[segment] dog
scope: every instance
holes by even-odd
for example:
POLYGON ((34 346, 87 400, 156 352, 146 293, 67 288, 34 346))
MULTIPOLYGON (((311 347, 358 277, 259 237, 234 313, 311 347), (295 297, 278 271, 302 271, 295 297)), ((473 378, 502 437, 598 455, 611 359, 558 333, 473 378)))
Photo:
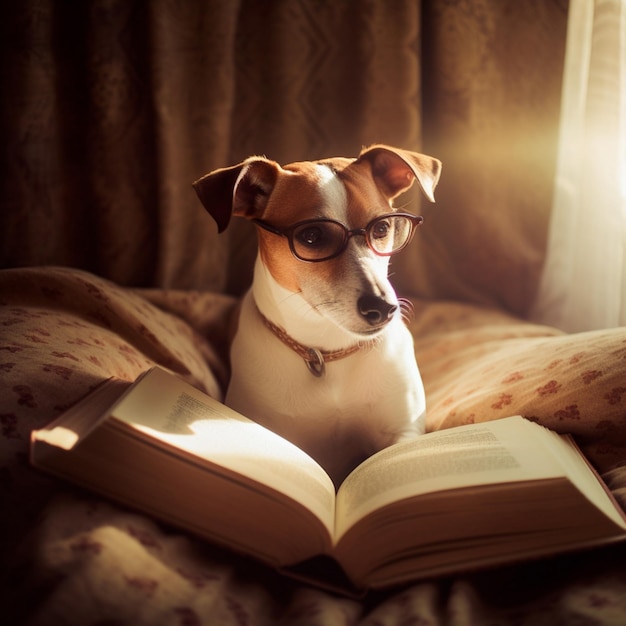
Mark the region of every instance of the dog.
POLYGON ((395 442, 418 435, 424 430, 425 395, 409 331, 403 322, 400 303, 388 278, 389 257, 407 244, 422 218, 398 212, 392 205, 393 199, 410 188, 416 180, 427 198, 434 203, 434 191, 440 177, 441 161, 429 156, 380 144, 363 149, 357 158, 336 157, 317 161, 298 162, 283 166, 265 157, 254 156, 237 165, 210 172, 192 184, 201 202, 223 233, 233 216, 244 217, 257 225, 258 250, 251 288, 243 298, 230 351, 231 375, 224 403, 294 443, 316 460, 338 486, 352 469, 370 455, 395 442))

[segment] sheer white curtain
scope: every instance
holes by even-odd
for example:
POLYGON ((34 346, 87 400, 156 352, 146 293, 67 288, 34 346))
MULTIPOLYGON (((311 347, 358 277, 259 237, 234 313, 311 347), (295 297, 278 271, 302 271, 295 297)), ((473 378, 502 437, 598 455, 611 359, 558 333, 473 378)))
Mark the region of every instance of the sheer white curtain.
POLYGON ((533 319, 573 332, 626 325, 626 0, 570 0, 563 88, 559 148, 554 196, 546 263, 533 313, 533 319))

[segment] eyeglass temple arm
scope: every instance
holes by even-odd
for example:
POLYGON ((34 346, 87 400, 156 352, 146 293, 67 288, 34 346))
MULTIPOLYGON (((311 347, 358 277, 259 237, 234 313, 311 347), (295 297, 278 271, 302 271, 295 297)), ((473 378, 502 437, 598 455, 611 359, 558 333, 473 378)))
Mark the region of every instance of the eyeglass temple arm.
POLYGON ((286 233, 281 229, 272 226, 266 222, 260 219, 254 219, 250 220, 255 223, 264 229, 274 234, 281 236, 286 236, 286 233))

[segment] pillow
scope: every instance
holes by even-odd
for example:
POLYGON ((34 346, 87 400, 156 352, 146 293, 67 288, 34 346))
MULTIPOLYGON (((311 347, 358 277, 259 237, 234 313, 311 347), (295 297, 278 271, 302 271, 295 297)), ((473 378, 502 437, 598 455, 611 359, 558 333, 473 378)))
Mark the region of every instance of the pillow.
POLYGON ((436 430, 468 423, 487 421, 520 414, 558 432, 574 434, 588 456, 603 471, 626 459, 626 327, 572 334, 565 334, 555 329, 519 320, 493 310, 457 304, 421 306, 420 314, 412 326, 416 341, 416 353, 427 395, 427 429, 436 430))
POLYGON ((220 361, 209 342, 184 321, 161 310, 136 294, 85 272, 60 268, 26 268, 0 271, 0 498, 4 509, 13 511, 11 516, 0 516, 0 553, 4 553, 4 543, 13 544, 35 517, 43 502, 57 488, 57 483, 28 467, 28 450, 30 431, 43 426, 111 375, 130 382, 155 363, 171 370, 211 395, 222 397, 215 368, 211 365, 220 361))

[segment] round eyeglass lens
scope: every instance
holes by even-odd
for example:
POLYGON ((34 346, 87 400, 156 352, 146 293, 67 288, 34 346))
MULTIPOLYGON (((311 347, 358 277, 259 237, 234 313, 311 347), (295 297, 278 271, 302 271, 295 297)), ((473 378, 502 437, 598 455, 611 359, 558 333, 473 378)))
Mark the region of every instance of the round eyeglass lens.
POLYGON ((340 224, 329 221, 319 221, 302 224, 293 230, 292 237, 292 243, 295 254, 299 257, 305 260, 321 260, 334 255, 341 249, 344 243, 346 235, 344 228, 340 224))
POLYGON ((407 217, 401 216, 387 216, 373 222, 368 229, 369 242, 376 252, 383 254, 390 254, 404 246, 410 237, 412 230, 412 223, 407 217))

